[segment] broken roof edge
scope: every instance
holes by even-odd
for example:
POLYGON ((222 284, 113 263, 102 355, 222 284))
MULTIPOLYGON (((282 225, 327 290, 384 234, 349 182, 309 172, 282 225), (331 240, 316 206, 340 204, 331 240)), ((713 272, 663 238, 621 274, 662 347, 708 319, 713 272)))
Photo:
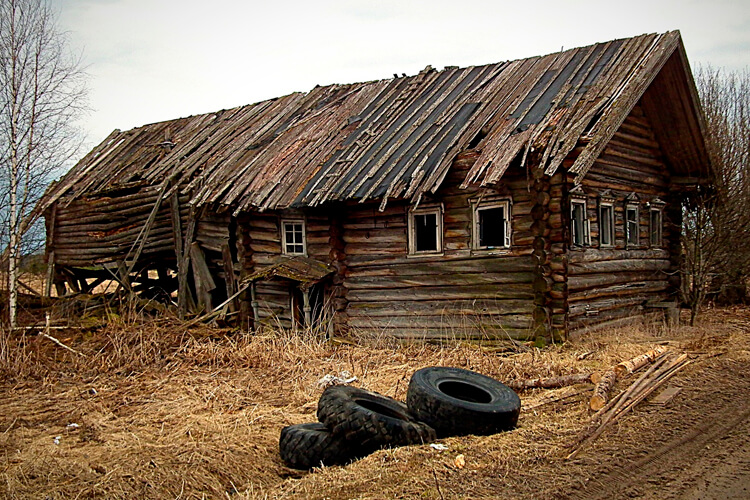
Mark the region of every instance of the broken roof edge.
MULTIPOLYGON (((550 123, 556 109, 555 105, 541 120, 522 132, 512 132, 508 134, 499 134, 497 154, 490 157, 489 162, 492 166, 472 180, 467 179, 467 185, 491 185, 500 180, 504 174, 505 170, 522 151, 528 152, 538 138, 542 138, 548 142, 543 146, 545 154, 554 150, 554 157, 546 155, 544 161, 557 162, 561 163, 568 153, 574 149, 583 133, 587 130, 589 123, 589 117, 594 118, 599 122, 611 114, 617 114, 623 121, 632 108, 634 102, 625 111, 619 106, 613 106, 618 103, 619 96, 625 92, 624 88, 616 87, 612 88, 606 87, 605 90, 613 92, 607 96, 600 98, 595 102, 590 99, 597 98, 583 94, 593 105, 586 104, 585 108, 586 114, 579 123, 567 119, 581 116, 577 115, 566 116, 564 121, 558 124, 553 120, 552 125, 557 124, 559 130, 549 137, 544 134, 544 126, 550 123), (557 141, 562 135, 566 136, 570 135, 572 139, 561 146, 557 141), (559 134, 562 129, 572 133, 559 134), (597 117, 601 111, 602 115, 597 117)), ((455 138, 454 142, 446 146, 445 151, 436 151, 442 155, 436 166, 430 170, 422 170, 418 167, 414 172, 420 172, 421 176, 412 176, 412 179, 399 179, 399 183, 407 180, 407 183, 389 185, 387 189, 378 191, 378 186, 369 188, 369 192, 375 195, 371 198, 367 197, 360 200, 346 192, 331 192, 315 201, 316 196, 309 200, 305 200, 300 206, 314 207, 333 202, 337 202, 349 200, 364 202, 376 202, 380 200, 383 206, 391 201, 411 198, 412 202, 418 202, 427 193, 436 193, 443 183, 455 160, 461 152, 467 151, 467 147, 476 124, 472 123, 465 132, 460 132, 455 138)), ((108 138, 115 136, 112 140, 116 142, 118 137, 123 137, 163 126, 197 117, 221 116, 227 113, 234 113, 245 108, 249 109, 267 103, 283 100, 291 96, 298 96, 303 99, 322 89, 345 88, 355 88, 359 85, 366 85, 381 82, 391 82, 395 80, 406 80, 411 85, 410 78, 414 78, 419 75, 415 75, 404 78, 402 77, 351 84, 333 84, 325 86, 316 86, 308 92, 297 92, 245 105, 212 112, 143 125, 124 132, 116 130, 108 138)), ((588 58, 594 47, 614 45, 622 41, 633 41, 645 45, 647 39, 653 38, 656 46, 662 41, 674 38, 679 41, 677 45, 684 54, 679 31, 672 31, 661 34, 649 34, 597 43, 589 46, 569 49, 561 52, 554 52, 544 56, 534 56, 516 60, 506 63, 493 63, 484 66, 508 66, 515 67, 524 61, 531 61, 550 58, 550 68, 558 61, 563 61, 567 54, 579 52, 588 58), (511 63, 520 63, 515 65, 511 63)), ((289 208, 297 205, 295 199, 290 199, 283 193, 270 192, 268 200, 254 205, 255 198, 251 197, 235 197, 235 203, 227 205, 232 210, 236 209, 240 211, 265 210, 271 210, 289 208)), ((59 184, 50 187, 50 192, 57 195, 53 200, 63 196, 76 183, 78 177, 83 177, 92 169, 96 167, 96 160, 101 161, 102 157, 93 156, 98 150, 105 149, 109 143, 106 138, 101 144, 82 159, 69 173, 70 174, 80 165, 80 176, 73 176, 65 187, 59 184)), ((182 158, 172 157, 167 156, 166 160, 158 165, 159 169, 149 171, 147 179, 157 186, 159 180, 169 173, 172 167, 177 167, 182 163, 182 158)), ((186 189, 192 190, 188 185, 195 187, 209 181, 210 176, 206 176, 202 169, 192 171, 186 171, 182 173, 190 176, 192 180, 185 177, 177 182, 182 192, 186 189)), ((234 164, 227 160, 224 165, 219 164, 215 167, 218 174, 215 180, 225 184, 224 189, 231 189, 231 179, 236 178, 229 173, 236 170, 242 165, 234 164), (221 169, 228 169, 222 173, 221 169)), ((197 207, 214 203, 226 206, 219 200, 223 197, 214 190, 222 189, 218 185, 203 196, 191 199, 191 204, 197 207)), ((608 62, 607 71, 621 72, 627 68, 619 68, 620 61, 608 62)), ((277 157, 265 158, 252 168, 265 169, 268 162, 279 159, 277 157)), ((599 129, 598 134, 615 133, 618 127, 599 129)), ((633 58, 639 71, 644 66, 642 57, 633 58)), ((313 172, 311 163, 309 172, 300 174, 300 183, 304 180, 301 175, 315 176, 317 171, 313 172)), ((292 122, 292 127, 299 127, 309 120, 309 116, 300 122, 292 122)), ((545 89, 543 88, 538 92, 530 92, 528 97, 541 96, 545 89)), ((492 87, 496 83, 488 81, 480 86, 480 90, 484 90, 484 85, 492 87)), ((534 106, 535 100, 523 109, 529 110, 534 106)), ((193 162, 200 167, 202 161, 199 157, 193 162)), ((217 148, 223 145, 214 141, 211 146, 217 148)), ((419 73, 427 71, 431 73, 436 72, 429 67, 419 73)), ((566 90, 560 90, 557 96, 564 96, 566 90)), ((295 174, 295 171, 285 171, 286 175, 295 174)), ((692 78, 689 78, 691 87, 695 88, 692 78)), ((487 94, 482 98, 489 99, 493 94, 487 94)), ((502 109, 498 108, 501 115, 500 120, 504 117, 502 109)), ((524 116, 520 116, 516 121, 521 122, 524 116)), ((508 108, 511 116, 514 112, 512 108, 508 108)), ((219 149, 207 150, 211 154, 219 149)), ((280 180, 284 182, 284 177, 275 176, 280 180)), ((41 206, 43 211, 50 203, 41 206)), ((531 81, 528 91, 534 85, 531 81)), ((470 98, 465 102, 469 102, 476 99, 470 98)), ((301 157, 294 162, 305 160, 301 157)), ((132 157, 127 157, 126 161, 131 161, 132 157)), ((84 193, 74 193, 74 197, 84 193)), ((190 154, 185 147, 183 152, 190 154)), ((248 146, 243 143, 237 147, 248 146)), ((102 183, 93 184, 94 188, 102 183)), ((592 83, 599 83, 595 78, 592 83)), ((592 158, 591 162, 596 159, 597 155, 592 158)), ((68 181, 65 177, 60 181, 68 181)), ((586 147, 591 147, 590 141, 586 147)), ((664 61, 670 56, 666 55, 664 61)), ((682 64, 687 64, 686 59, 682 64)), ((283 157, 280 161, 286 161, 283 157)), ((491 116, 488 120, 495 118, 491 116)), ((560 104, 554 101, 553 104, 560 104)), ((687 70, 689 75, 689 66, 687 70)), ((644 89, 649 87, 645 85, 644 89)), ((515 103, 519 105, 524 103, 515 103)), ((581 176, 585 175, 584 171, 581 176)))

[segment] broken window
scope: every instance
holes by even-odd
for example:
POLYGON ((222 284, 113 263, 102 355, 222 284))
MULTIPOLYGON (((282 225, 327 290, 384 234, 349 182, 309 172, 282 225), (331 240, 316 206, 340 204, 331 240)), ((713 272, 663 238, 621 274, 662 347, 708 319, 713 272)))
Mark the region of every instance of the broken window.
POLYGON ((572 236, 571 240, 573 245, 578 246, 590 245, 590 222, 587 216, 586 203, 585 199, 573 199, 571 202, 571 230, 572 236))
POLYGON ((501 248, 509 248, 511 244, 510 202, 506 200, 492 202, 476 203, 473 204, 473 248, 487 250, 501 248))
POLYGON ((437 254, 442 252, 442 207, 429 207, 414 209, 409 212, 409 217, 408 221, 409 229, 409 254, 437 254))
POLYGON ((305 225, 303 220, 282 220, 282 230, 283 252, 284 254, 295 255, 306 255, 305 236, 305 225))
POLYGON ((638 206, 634 204, 627 204, 625 212, 625 224, 626 244, 630 247, 639 245, 639 213, 638 206))

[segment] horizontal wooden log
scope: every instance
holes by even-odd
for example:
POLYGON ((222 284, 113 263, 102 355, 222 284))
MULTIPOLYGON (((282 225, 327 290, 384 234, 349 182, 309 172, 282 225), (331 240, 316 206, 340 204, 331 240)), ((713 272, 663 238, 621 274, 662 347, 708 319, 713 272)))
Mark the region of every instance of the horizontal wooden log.
POLYGON ((347 312, 353 316, 383 316, 412 314, 417 315, 479 315, 530 314, 534 310, 534 306, 531 300, 515 300, 511 299, 499 300, 477 300, 424 301, 384 301, 362 302, 349 302, 347 312))
POLYGON ((617 272, 619 273, 606 274, 569 275, 567 283, 568 290, 572 293, 590 289, 610 286, 615 285, 626 285, 631 284, 635 289, 645 285, 647 281, 662 281, 666 282, 667 278, 666 274, 658 272, 645 273, 637 272, 617 272))
POLYGON ((529 284, 509 284, 504 286, 486 285, 460 286, 439 286, 393 289, 374 290, 370 289, 356 290, 350 290, 346 297, 351 301, 360 301, 367 302, 371 301, 400 300, 408 301, 413 300, 454 300, 479 299, 532 299, 534 294, 529 284))
POLYGON ((580 262, 573 262, 568 267, 568 271, 571 276, 576 275, 602 273, 635 272, 660 271, 667 271, 670 267, 670 261, 667 259, 620 259, 615 260, 580 262))
POLYGON ((590 262, 612 260, 654 259, 669 259, 669 252, 665 249, 602 249, 586 248, 588 249, 577 251, 569 251, 569 260, 570 264, 574 264, 584 262, 590 262))

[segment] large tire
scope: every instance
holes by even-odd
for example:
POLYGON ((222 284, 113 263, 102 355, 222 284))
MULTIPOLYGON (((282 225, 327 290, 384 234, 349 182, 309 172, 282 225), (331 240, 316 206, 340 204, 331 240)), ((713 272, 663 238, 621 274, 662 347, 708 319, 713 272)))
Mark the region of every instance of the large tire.
POLYGON ((293 468, 307 470, 317 466, 345 464, 355 458, 356 454, 350 445, 343 438, 332 435, 329 429, 319 422, 288 426, 282 429, 279 442, 280 455, 286 464, 293 468))
POLYGON ((407 392, 407 405, 411 413, 418 419, 433 427, 439 437, 455 436, 471 434, 488 435, 515 428, 520 411, 520 398, 512 389, 489 377, 472 371, 447 367, 427 367, 419 370, 413 374, 407 392))
POLYGON ((339 436, 364 453, 370 453, 382 447, 428 443, 435 439, 435 431, 427 425, 414 419, 405 405, 391 398, 369 391, 349 386, 331 386, 324 391, 319 400, 317 415, 320 421, 328 427, 334 435, 339 436))

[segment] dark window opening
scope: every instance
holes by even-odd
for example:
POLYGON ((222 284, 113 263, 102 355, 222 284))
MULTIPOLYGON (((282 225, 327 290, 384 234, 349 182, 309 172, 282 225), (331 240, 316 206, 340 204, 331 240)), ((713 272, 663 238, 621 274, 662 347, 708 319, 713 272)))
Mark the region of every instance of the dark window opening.
POLYGON ((437 213, 428 213, 424 214, 414 214, 415 238, 415 252, 438 251, 437 243, 438 239, 437 234, 438 228, 437 217, 437 213))
POLYGON ((650 242, 651 246, 656 247, 661 246, 662 241, 662 212, 659 210, 651 210, 650 215, 650 242))
POLYGON ((477 209, 479 221, 479 246, 483 248, 499 247, 503 247, 507 246, 506 239, 506 219, 504 207, 493 207, 495 208, 477 209))
POLYGON ((626 207, 626 220, 625 224, 626 236, 626 241, 627 245, 638 245, 639 237, 638 209, 635 207, 626 207))

